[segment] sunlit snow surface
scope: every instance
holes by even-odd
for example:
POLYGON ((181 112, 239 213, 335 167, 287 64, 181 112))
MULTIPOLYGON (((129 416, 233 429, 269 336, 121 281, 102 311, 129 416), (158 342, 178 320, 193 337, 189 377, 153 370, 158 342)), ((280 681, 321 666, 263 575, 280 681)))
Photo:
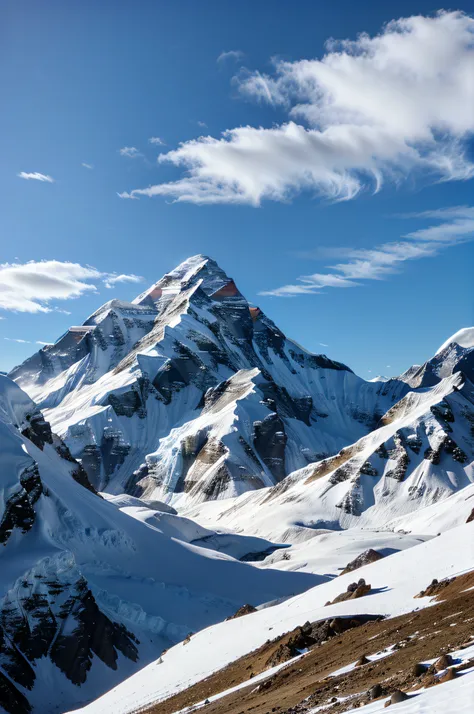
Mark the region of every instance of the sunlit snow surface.
MULTIPOLYGON (((368 602, 366 597, 325 607, 325 603, 335 598, 354 578, 353 573, 349 573, 275 606, 239 619, 218 624, 197 633, 185 647, 178 645, 167 652, 160 663, 153 663, 118 687, 83 709, 84 714, 127 714, 141 707, 166 698, 184 689, 260 646, 268 639, 285 633, 309 620, 314 621, 338 615, 367 614, 368 602)), ((414 600, 414 596, 429 584, 435 575, 440 579, 464 573, 472 569, 474 560, 474 524, 467 524, 451 530, 435 539, 357 570, 359 577, 364 577, 374 590, 369 599, 371 612, 388 616, 396 616, 430 604, 430 598, 414 600)))

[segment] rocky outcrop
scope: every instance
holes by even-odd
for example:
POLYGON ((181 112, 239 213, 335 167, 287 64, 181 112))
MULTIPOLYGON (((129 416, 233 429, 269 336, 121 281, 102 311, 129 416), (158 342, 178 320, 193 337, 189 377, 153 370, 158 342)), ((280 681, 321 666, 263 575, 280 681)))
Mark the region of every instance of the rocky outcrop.
POLYGON ((253 426, 254 431, 253 442, 256 451, 277 482, 282 480, 286 476, 285 463, 285 448, 287 441, 283 422, 275 411, 267 416, 264 420, 255 422, 253 426))
POLYGON ((346 592, 339 594, 335 599, 330 602, 326 603, 326 605, 334 604, 345 601, 350 600, 357 599, 366 595, 371 592, 371 585, 365 583, 365 579, 361 578, 358 582, 355 582, 348 585, 346 592))
POLYGON ((35 504, 43 492, 43 488, 37 465, 34 461, 30 466, 24 469, 21 474, 19 480, 19 487, 6 501, 2 517, 0 523, 0 544, 6 544, 14 529, 18 529, 23 533, 28 532, 33 526, 35 519, 35 504))
POLYGON ((358 556, 353 560, 349 562, 341 573, 341 575, 351 572, 359 568, 382 559, 384 556, 379 552, 373 549, 369 548, 358 556))

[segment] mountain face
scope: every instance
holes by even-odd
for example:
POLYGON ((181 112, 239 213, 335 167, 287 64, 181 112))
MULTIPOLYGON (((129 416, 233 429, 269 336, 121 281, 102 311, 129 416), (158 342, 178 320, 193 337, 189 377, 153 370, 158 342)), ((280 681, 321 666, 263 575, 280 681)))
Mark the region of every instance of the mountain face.
POLYGON ((322 355, 312 355, 290 340, 258 308, 250 305, 224 271, 211 259, 198 255, 180 265, 129 304, 114 300, 104 305, 80 327, 73 327, 53 345, 45 347, 12 371, 9 375, 33 397, 83 468, 96 489, 113 493, 123 492, 174 503, 194 503, 233 496, 277 483, 293 471, 337 453, 344 446, 371 432, 382 415, 410 390, 403 379, 371 384, 357 377, 349 368, 322 355))
POLYGON ((385 529, 436 534, 445 528, 466 522, 473 508, 472 497, 474 490, 474 385, 460 372, 455 372, 431 388, 410 392, 382 416, 379 427, 333 456, 294 472, 279 484, 255 493, 248 493, 230 502, 198 504, 188 509, 188 516, 202 522, 218 522, 223 528, 238 529, 281 542, 300 543, 313 538, 322 530, 337 531, 342 529, 381 528, 385 529), (451 503, 452 515, 447 519, 443 503, 451 503))
POLYGON ((156 657, 165 648, 189 634, 231 615, 248 601, 259 603, 294 594, 322 580, 316 576, 257 569, 238 560, 273 551, 276 547, 264 539, 220 535, 180 517, 168 507, 133 499, 111 503, 96 494, 83 469, 52 430, 30 398, 8 378, 0 375, 0 563, 0 710, 13 714, 47 714, 68 709, 96 697, 156 657))
POLYGON ((474 383, 474 328, 465 328, 451 337, 440 347, 435 356, 420 366, 414 366, 401 377, 413 388, 430 387, 438 383, 444 378, 456 372, 461 372, 474 383))

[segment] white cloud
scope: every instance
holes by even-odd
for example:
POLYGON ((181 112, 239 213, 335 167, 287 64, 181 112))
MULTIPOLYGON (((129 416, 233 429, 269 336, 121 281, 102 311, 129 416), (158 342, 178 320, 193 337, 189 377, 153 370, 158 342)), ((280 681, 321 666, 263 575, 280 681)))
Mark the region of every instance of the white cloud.
POLYGON ((320 342, 320 344, 319 342, 320 346, 326 347, 330 346, 328 344, 320 342))
POLYGON ((404 236, 402 240, 382 244, 372 249, 355 249, 347 251, 348 261, 327 267, 333 272, 312 274, 298 277, 296 284, 289 284, 259 293, 262 295, 284 297, 292 297, 302 294, 318 294, 322 288, 328 287, 337 288, 347 288, 359 286, 366 280, 381 280, 398 271, 404 262, 427 257, 433 257, 448 247, 474 239, 474 207, 464 206, 423 213, 417 215, 425 219, 430 217, 440 223, 426 228, 421 228, 404 236))
POLYGON ((143 277, 132 274, 123 274, 117 275, 112 273, 104 282, 106 288, 112 288, 115 284, 120 283, 126 282, 135 283, 141 283, 144 279, 143 277))
POLYGON ((159 137, 150 137, 148 141, 149 141, 150 144, 160 146, 164 146, 167 144, 159 137))
POLYGON ((137 196, 132 193, 129 193, 125 191, 123 192, 117 192, 117 196, 122 199, 128 199, 135 200, 139 200, 137 196))
POLYGON ((36 341, 36 344, 44 346, 48 346, 54 343, 49 342, 40 341, 38 341, 40 340, 36 341))
POLYGON ((209 126, 203 121, 199 121, 198 119, 197 124, 198 126, 202 128, 206 128, 209 126))
POLYGON ((77 263, 63 262, 52 260, 26 262, 25 264, 11 263, 0 264, 0 309, 4 310, 33 313, 57 311, 64 311, 51 304, 52 301, 73 299, 97 290, 96 284, 102 282, 107 285, 127 280, 137 282, 138 276, 117 275, 108 273, 104 273, 91 266, 83 266, 77 263))
POLYGON ((230 60, 234 62, 241 62, 245 55, 243 51, 239 50, 230 50, 228 51, 222 51, 220 55, 217 58, 217 62, 220 63, 230 60))
POLYGON ((34 180, 42 182, 53 183, 54 179, 50 176, 37 172, 27 172, 21 171, 18 175, 18 177, 28 180, 34 180))
POLYGON ((12 338, 4 337, 4 340, 10 341, 12 342, 29 344, 31 343, 29 340, 12 338))
POLYGON ((255 72, 242 75, 235 80, 243 96, 278 106, 288 113, 288 121, 270 128, 243 126, 225 131, 220 138, 204 137, 182 143, 177 149, 161 155, 158 160, 169 162, 187 171, 179 180, 132 191, 131 195, 168 196, 175 200, 197 203, 242 203, 257 206, 265 199, 283 201, 304 190, 337 200, 351 199, 366 187, 378 192, 386 181, 398 182, 409 174, 422 174, 434 180, 462 180, 474 176, 474 166, 466 151, 467 141, 474 131, 474 20, 461 12, 441 12, 433 17, 415 16, 391 22, 376 36, 361 35, 354 41, 330 42, 323 58, 290 62, 277 62, 272 76, 255 72))
POLYGON ((85 162, 82 162, 81 166, 87 169, 92 170, 93 170, 94 166, 90 164, 85 162))
POLYGON ((141 157, 144 155, 135 147, 126 147, 128 146, 121 148, 119 151, 120 155, 125 157, 132 158, 136 158, 141 157))

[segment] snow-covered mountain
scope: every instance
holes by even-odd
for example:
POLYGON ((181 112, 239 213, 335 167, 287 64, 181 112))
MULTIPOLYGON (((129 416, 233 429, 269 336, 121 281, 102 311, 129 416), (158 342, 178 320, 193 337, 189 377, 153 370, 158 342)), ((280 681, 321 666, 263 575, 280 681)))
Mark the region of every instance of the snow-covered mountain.
POLYGON ((159 499, 176 504, 224 498, 278 483, 289 473, 331 455, 370 432, 377 425, 378 419, 410 389, 402 380, 391 380, 383 384, 365 382, 344 365, 321 355, 313 355, 287 338, 259 308, 251 306, 223 270, 211 259, 198 255, 181 264, 129 304, 114 300, 104 305, 80 327, 73 327, 53 345, 44 347, 9 375, 32 396, 83 467, 96 489, 159 499))
POLYGON ((353 444, 347 445, 336 455, 295 472, 275 486, 228 501, 199 504, 188 509, 187 514, 203 523, 218 523, 222 526, 284 542, 296 543, 311 539, 322 529, 384 528, 435 534, 447 527, 446 519, 443 527, 434 516, 419 531, 411 523, 435 505, 459 494, 449 527, 465 522, 474 505, 467 497, 474 492, 474 386, 459 372, 455 372, 431 388, 410 392, 381 418, 379 427, 353 444))
POLYGON ((7 377, 0 375, 0 563, 0 710, 15 714, 58 712, 92 699, 144 665, 165 648, 197 630, 228 617, 248 601, 262 603, 293 594, 321 581, 317 576, 258 569, 237 559, 272 552, 276 546, 265 540, 250 537, 217 534, 173 513, 172 509, 158 503, 148 503, 129 497, 106 500, 97 494, 63 442, 53 432, 31 399, 7 377))
MULTIPOLYGON (((296 620, 306 612, 299 605, 323 602, 327 585, 349 561, 371 548, 384 557, 399 551, 397 564, 418 560, 401 552, 474 519, 474 328, 463 329, 445 342, 434 357, 396 377, 364 381, 343 364, 309 352, 285 336, 260 309, 249 304, 234 283, 212 259, 199 255, 187 260, 130 303, 113 300, 0 380, 0 708, 13 714, 63 712, 92 700, 153 660, 161 666, 161 651, 234 614, 244 604, 266 610, 258 641, 275 617, 280 629, 286 627, 285 605, 268 606, 312 587, 311 594, 292 601, 296 620)), ((211 639, 228 662, 257 642, 243 627, 239 648, 225 647, 210 628, 211 639)), ((193 677, 207 676, 213 668, 192 644, 193 677)), ((154 700, 165 685, 146 679, 144 703, 154 700)), ((187 654, 169 658, 187 671, 187 654)), ((177 673, 174 680, 184 689, 190 682, 177 673)), ((426 551, 433 566, 435 546, 426 551)), ((233 633, 236 626, 229 623, 221 631, 233 633)), ((127 700, 124 711, 133 711, 133 700, 127 700)), ((442 568, 450 569, 446 551, 442 568)), ((110 711, 119 711, 113 696, 110 711)), ((384 577, 391 567, 379 566, 384 577)))

